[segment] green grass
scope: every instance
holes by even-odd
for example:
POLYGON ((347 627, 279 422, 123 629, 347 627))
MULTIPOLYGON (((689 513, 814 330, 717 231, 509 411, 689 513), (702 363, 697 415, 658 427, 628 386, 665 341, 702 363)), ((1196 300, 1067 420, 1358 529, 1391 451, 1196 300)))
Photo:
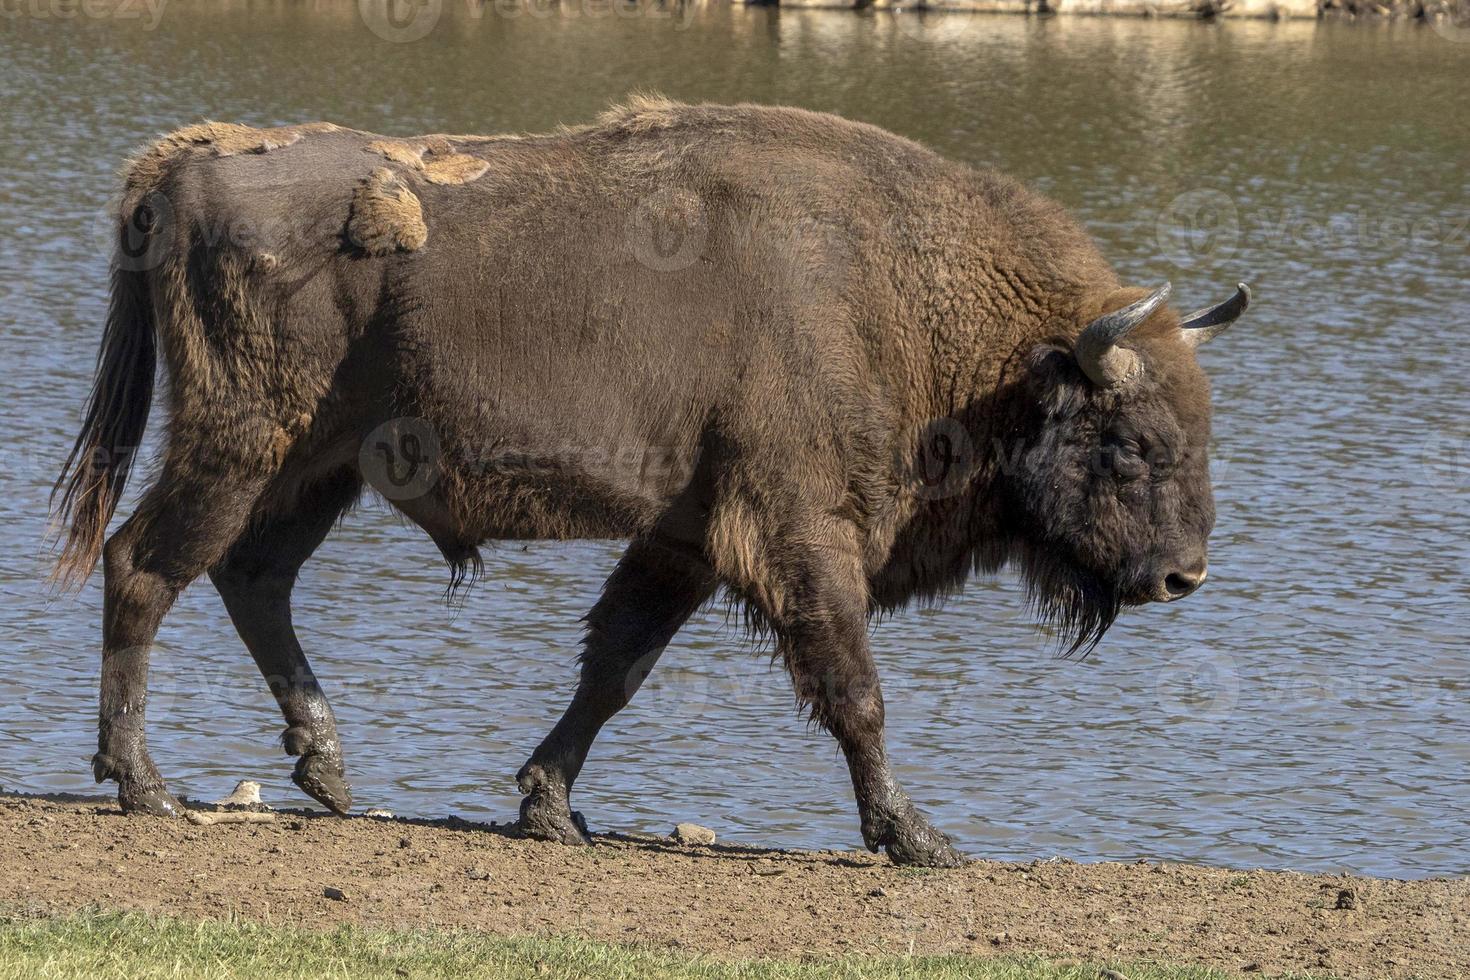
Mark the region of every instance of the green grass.
MULTIPOLYGON (((990 960, 956 956, 722 962, 705 957, 565 938, 498 938, 465 931, 394 932, 345 927, 322 932, 237 922, 192 922, 110 913, 58 917, 29 917, 0 914, 0 980, 49 980, 53 978, 263 978, 372 977, 581 978, 680 980, 814 980, 819 977, 852 980, 1033 980, 1095 980, 1104 975, 1100 966, 1061 966, 1030 958, 990 960)), ((1110 965, 1130 980, 1217 980, 1225 975, 1207 970, 1110 965)))

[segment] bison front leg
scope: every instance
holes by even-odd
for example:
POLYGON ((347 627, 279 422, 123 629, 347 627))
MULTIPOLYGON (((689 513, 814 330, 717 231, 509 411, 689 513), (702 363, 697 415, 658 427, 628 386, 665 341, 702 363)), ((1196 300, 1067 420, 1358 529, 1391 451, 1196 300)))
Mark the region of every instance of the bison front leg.
POLYGON ((571 844, 586 843, 586 823, 570 810, 570 791, 601 728, 613 715, 628 704, 679 627, 712 593, 715 583, 709 567, 677 546, 641 539, 633 542, 604 586, 601 597, 587 617, 580 681, 568 709, 516 776, 520 788, 525 795, 520 808, 520 828, 527 836, 571 844))
POLYGON ((785 582, 756 593, 777 634, 779 650, 792 677, 798 700, 810 709, 813 719, 835 737, 847 761, 857 802, 865 845, 876 853, 881 847, 896 864, 933 867, 955 867, 965 862, 944 834, 934 829, 895 780, 887 757, 884 730, 885 710, 879 680, 867 641, 866 582, 850 535, 833 534, 833 540, 781 546, 781 550, 797 550, 772 566, 794 569, 785 582))
POLYGON ((339 815, 347 814, 352 804, 335 717, 295 634, 291 612, 291 595, 300 568, 321 543, 345 508, 355 500, 361 488, 354 474, 346 473, 302 493, 294 513, 272 516, 245 533, 210 574, 238 632, 263 675, 282 712, 286 725, 282 740, 286 753, 298 758, 291 778, 301 789, 339 815))

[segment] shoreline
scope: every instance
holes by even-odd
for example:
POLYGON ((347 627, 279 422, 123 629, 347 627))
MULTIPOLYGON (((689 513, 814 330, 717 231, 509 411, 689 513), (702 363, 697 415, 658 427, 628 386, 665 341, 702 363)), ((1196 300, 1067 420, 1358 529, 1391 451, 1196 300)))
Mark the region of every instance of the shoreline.
POLYGON ((1412 20, 1449 25, 1460 23, 1470 14, 1470 4, 1464 0, 782 0, 770 6, 799 10, 885 11, 897 14, 1010 14, 1015 15, 1185 19, 1200 20, 1335 20, 1373 22, 1412 20))
POLYGON ((123 814, 108 800, 0 795, 0 834, 6 839, 0 907, 52 918, 97 911, 320 928, 464 929, 492 937, 553 936, 669 949, 713 958, 961 955, 980 958, 1030 956, 1099 962, 1161 963, 1240 972, 1413 976, 1470 973, 1470 878, 1412 881, 1153 863, 977 862, 953 871, 896 868, 867 852, 783 851, 740 845, 685 845, 665 837, 597 834, 595 847, 577 848, 520 839, 507 827, 451 819, 339 818, 307 811, 277 811, 263 822, 208 825, 123 814))

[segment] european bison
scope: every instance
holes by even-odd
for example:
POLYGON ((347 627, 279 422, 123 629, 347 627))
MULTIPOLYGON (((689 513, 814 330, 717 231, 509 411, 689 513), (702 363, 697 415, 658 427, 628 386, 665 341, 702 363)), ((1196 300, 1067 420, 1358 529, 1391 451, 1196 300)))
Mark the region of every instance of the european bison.
POLYGON ((588 617, 579 684, 566 713, 518 774, 525 834, 577 844, 587 836, 568 796, 596 733, 630 698, 682 623, 723 586, 775 640, 800 701, 838 741, 849 763, 866 844, 902 864, 953 865, 962 859, 897 786, 884 751, 884 704, 866 636, 870 616, 957 590, 972 572, 1017 567, 1041 616, 1083 650, 1097 643, 1124 605, 1181 598, 1203 582, 1213 506, 1206 458, 1210 395, 1193 350, 1243 312, 1249 292, 1183 319, 1165 303, 1169 289, 1124 288, 1085 233, 1057 206, 1006 177, 956 164, 875 127, 790 108, 677 104, 649 98, 609 111, 594 125, 533 136, 384 138, 323 123, 266 130, 210 122, 169 134, 130 163, 121 196, 110 308, 87 418, 58 484, 60 517, 71 523, 57 575, 79 584, 103 558, 105 602, 97 780, 115 779, 124 810, 178 813, 144 744, 147 653, 160 621, 182 588, 207 571, 283 710, 296 783, 339 814, 352 804, 333 715, 293 632, 289 599, 298 570, 368 483, 434 539, 459 580, 479 569, 477 546, 490 539, 628 538, 631 542, 588 617), (159 474, 131 517, 102 546, 148 416, 158 347, 166 363, 169 424, 159 474))

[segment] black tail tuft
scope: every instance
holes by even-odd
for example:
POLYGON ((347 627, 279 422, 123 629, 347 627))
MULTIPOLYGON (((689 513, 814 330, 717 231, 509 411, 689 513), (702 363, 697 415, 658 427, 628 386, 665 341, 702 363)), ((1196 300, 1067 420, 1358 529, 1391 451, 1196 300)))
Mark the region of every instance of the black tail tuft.
POLYGON ((148 291, 147 272, 113 265, 108 316, 98 356, 97 370, 83 426, 51 493, 56 525, 70 527, 51 578, 65 589, 81 587, 100 559, 108 523, 118 504, 143 436, 152 401, 156 360, 156 338, 148 291))

